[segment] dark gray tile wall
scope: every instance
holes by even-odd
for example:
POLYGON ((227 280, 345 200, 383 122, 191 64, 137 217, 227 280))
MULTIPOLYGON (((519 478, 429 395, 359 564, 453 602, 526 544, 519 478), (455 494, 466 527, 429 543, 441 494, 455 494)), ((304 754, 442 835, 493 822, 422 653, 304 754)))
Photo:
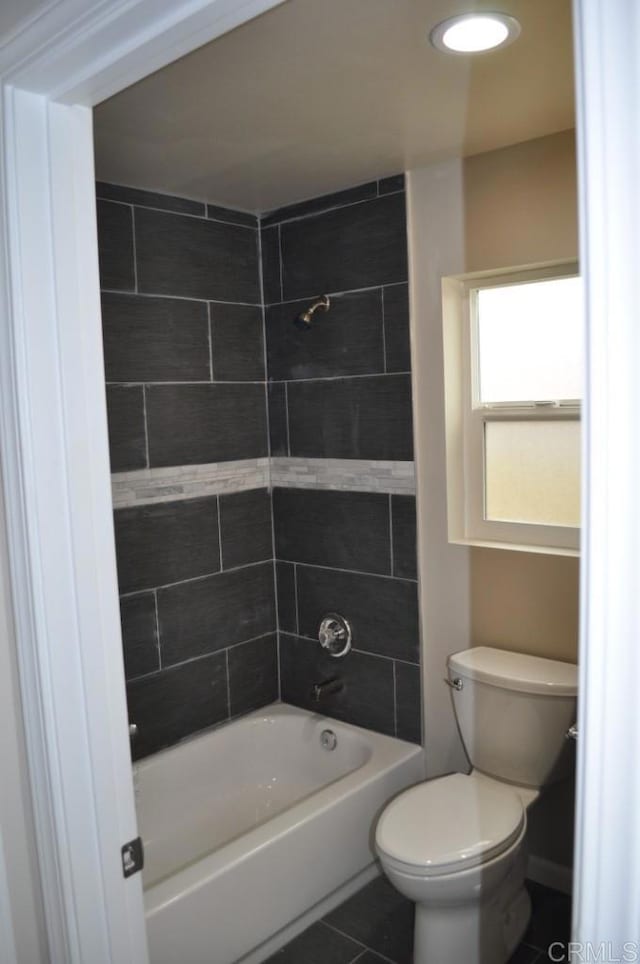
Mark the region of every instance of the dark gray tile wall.
POLYGON ((254 216, 189 200, 110 184, 97 183, 98 233, 101 276, 105 369, 108 392, 112 471, 261 457, 268 454, 264 351, 264 331, 257 222, 254 216))
MULTIPOLYGON (((411 460, 413 456, 410 370, 409 313, 404 178, 401 174, 274 212, 261 221, 271 448, 272 455, 317 458, 411 460), (329 313, 317 312, 310 329, 301 332, 292 321, 313 299, 326 292, 333 299, 329 313)), ((415 742, 421 742, 421 713, 415 515, 415 498, 364 492, 315 491, 307 488, 273 490, 282 700, 317 709, 312 697, 313 684, 339 675, 345 686, 319 706, 330 715, 415 742), (317 640, 320 619, 333 610, 349 619, 354 633, 353 651, 340 661, 325 657, 317 640)))
MULTIPOLYGON (((265 348, 257 221, 255 216, 181 198, 107 184, 97 184, 104 349, 112 471, 261 457, 269 454, 265 374, 265 348)), ((198 730, 225 721, 279 698, 271 497, 267 489, 122 509, 114 513, 123 641, 130 719, 138 725, 132 751, 136 759, 169 745, 198 730)))

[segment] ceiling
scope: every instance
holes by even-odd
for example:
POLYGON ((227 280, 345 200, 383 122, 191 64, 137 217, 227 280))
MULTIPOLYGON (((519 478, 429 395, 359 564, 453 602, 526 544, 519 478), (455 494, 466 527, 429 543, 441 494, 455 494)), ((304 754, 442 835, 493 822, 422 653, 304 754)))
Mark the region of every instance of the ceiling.
POLYGON ((97 177, 101 180, 175 194, 245 210, 261 212, 451 156, 475 154, 574 127, 571 0, 289 0, 284 4, 199 49, 100 104, 94 111, 97 177), (427 37, 432 26, 455 12, 497 8, 518 18, 523 29, 520 38, 509 48, 475 56, 446 55, 432 48, 427 37))

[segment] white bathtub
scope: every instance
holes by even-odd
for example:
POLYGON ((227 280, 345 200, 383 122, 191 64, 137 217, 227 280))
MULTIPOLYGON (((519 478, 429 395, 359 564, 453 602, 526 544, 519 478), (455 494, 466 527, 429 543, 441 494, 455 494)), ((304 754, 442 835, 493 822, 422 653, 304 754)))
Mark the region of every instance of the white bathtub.
POLYGON ((215 731, 197 737, 139 763, 134 767, 139 827, 145 848, 144 886, 151 964, 229 964, 262 960, 299 929, 339 899, 373 872, 374 856, 371 844, 376 817, 387 800, 405 787, 424 778, 422 748, 283 704, 274 704, 215 731), (323 749, 319 736, 328 728, 338 737, 335 750, 323 749))

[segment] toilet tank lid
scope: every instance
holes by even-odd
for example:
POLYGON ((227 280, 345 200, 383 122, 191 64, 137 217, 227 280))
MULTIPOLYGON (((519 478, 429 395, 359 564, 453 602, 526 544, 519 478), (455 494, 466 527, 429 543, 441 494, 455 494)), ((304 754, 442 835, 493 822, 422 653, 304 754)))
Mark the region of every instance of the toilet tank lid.
POLYGON ((504 689, 535 694, 545 694, 551 696, 577 696, 577 665, 488 647, 476 647, 449 656, 449 668, 455 675, 499 686, 504 689))

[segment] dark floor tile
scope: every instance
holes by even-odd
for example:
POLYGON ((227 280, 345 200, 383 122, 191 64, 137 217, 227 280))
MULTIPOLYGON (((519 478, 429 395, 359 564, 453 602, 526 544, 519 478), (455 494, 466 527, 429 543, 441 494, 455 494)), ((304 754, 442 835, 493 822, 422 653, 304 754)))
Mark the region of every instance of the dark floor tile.
POLYGON ((159 586, 216 572, 220 569, 220 557, 216 496, 196 499, 119 509, 114 513, 116 550, 120 593, 127 593, 159 586))
POLYGON ((408 284, 388 286, 383 291, 386 362, 386 371, 391 372, 407 372, 411 370, 411 360, 410 337, 408 284))
POLYGON ((208 318, 206 303, 176 299, 151 297, 134 294, 102 293, 102 315, 106 382, 202 381, 210 379, 208 318))
POLYGON ((414 904, 400 895, 384 877, 378 877, 335 910, 326 916, 326 922, 364 944, 368 948, 378 952, 398 964, 411 964, 412 959, 414 904))
POLYGON ((538 948, 545 951, 552 942, 569 942, 571 932, 571 898, 567 895, 531 881, 527 881, 527 888, 530 894, 532 903, 532 918, 528 929, 524 936, 524 943, 538 948))
POLYGON ((237 225, 137 208, 135 219, 135 231, 138 290, 154 294, 166 294, 217 301, 225 301, 258 304, 260 299, 257 232, 237 225))
POLYGON ((309 299, 270 306, 265 313, 269 379, 284 380, 376 373, 384 372, 384 357, 381 290, 375 289, 341 296, 332 299, 328 312, 320 310, 315 314, 310 328, 301 331, 294 323, 295 318, 310 305, 309 299))
POLYGON ((261 229, 261 247, 263 290, 264 301, 266 305, 282 301, 281 276, 280 247, 279 227, 274 227, 261 229))
POLYGON ((265 964, 350 964, 362 950, 358 944, 319 921, 311 926, 287 945, 275 954, 268 958, 265 964))
POLYGON ((150 386, 146 390, 150 464, 154 466, 170 466, 263 457, 268 455, 265 386, 258 384, 216 384, 212 385, 182 385, 150 386))
POLYGON ((272 562, 227 572, 158 590, 158 608, 162 665, 167 665, 179 662, 275 631, 275 595, 272 562))
POLYGON ((380 195, 404 190, 405 184, 405 176, 403 173, 382 178, 378 182, 378 190, 380 195))
POLYGON ((133 290, 135 286, 134 251, 133 240, 132 211, 129 206, 102 200, 97 200, 97 225, 100 277, 101 288, 121 290, 133 290))
POLYGON ((389 959, 381 957, 381 956, 371 951, 366 951, 360 955, 353 964, 389 964, 389 959))
POLYGON ((269 491, 265 488, 223 495, 220 496, 220 518, 223 568, 227 569, 272 558, 273 552, 271 498, 269 491))
POLYGON ((377 576, 304 566, 298 566, 297 577, 299 628, 300 634, 317 639, 319 622, 329 612, 338 612, 349 621, 353 634, 353 646, 357 649, 393 658, 417 662, 419 658, 419 633, 417 588, 415 583, 377 576))
POLYGON ((144 389, 140 386, 107 386, 106 395, 110 456, 111 472, 130 471, 147 467, 146 441, 144 409, 144 389))
POLYGON ((231 647, 228 652, 229 691, 230 695, 230 714, 234 716, 252 711, 277 700, 279 695, 277 635, 272 635, 231 647))
POLYGON ((98 198, 110 199, 132 204, 160 209, 177 213, 183 213, 201 216, 205 215, 205 203, 175 196, 102 182, 96 182, 96 193, 98 198))
POLYGON ((400 577, 413 579, 417 579, 416 528, 416 501, 415 496, 405 496, 393 495, 391 499, 393 545, 393 574, 400 577))
POLYGON ((508 964, 534 964, 534 962, 541 962, 545 959, 546 955, 543 956, 540 950, 521 944, 510 958, 508 964))
POLYGON ((407 281, 407 252, 405 202, 404 194, 393 194, 282 224, 281 235, 284 299, 304 298, 324 293, 339 292, 407 281))
POLYGON ((286 387, 284 382, 276 383, 270 382, 268 386, 270 449, 272 456, 289 456, 287 416, 286 387))
POLYGON ((324 195, 284 207, 276 210, 262 217, 261 222, 265 227, 283 221, 302 217, 360 201, 377 197, 377 182, 373 181, 333 193, 324 195))
POLYGON ((401 739, 420 744, 422 740, 421 709, 421 675, 419 666, 397 661, 395 665, 396 683, 396 736, 401 739))
POLYGON ((410 377, 406 375, 383 375, 339 379, 328 381, 293 382, 288 384, 288 403, 291 455, 300 457, 352 459, 399 460, 413 460, 412 406, 410 377))
POLYGON ((217 654, 187 663, 182 666, 166 669, 147 677, 130 682, 127 686, 129 722, 137 725, 137 731, 132 743, 133 758, 138 759, 177 742, 190 734, 228 718, 226 662, 224 654, 217 654))
POLYGON ((280 655, 281 697, 283 701, 357 725, 394 736, 393 661, 352 652, 338 661, 325 654, 319 643, 280 633, 280 655), (319 702, 314 698, 313 689, 315 684, 337 678, 343 682, 343 689, 339 692, 322 696, 319 702))
POLYGON ((265 380, 264 332, 262 308, 255 306, 211 303, 212 364, 214 381, 261 381, 265 380))
POLYGON ((125 675, 127 679, 153 672, 159 669, 159 658, 155 600, 155 593, 145 593, 120 599, 120 606, 122 637, 125 668, 125 675))
POLYGON ((258 224, 258 219, 256 215, 247 212, 235 210, 211 204, 207 204, 207 217, 215 220, 257 228, 258 224))
POLYGON ((276 562, 278 613, 278 621, 279 629, 283 631, 296 634, 298 630, 297 623, 297 608, 296 604, 295 569, 294 565, 284 562, 276 562))
POLYGON ((390 544, 388 496, 379 493, 351 492, 287 488, 275 488, 273 494, 276 557, 282 560, 379 573, 390 573, 390 544))

